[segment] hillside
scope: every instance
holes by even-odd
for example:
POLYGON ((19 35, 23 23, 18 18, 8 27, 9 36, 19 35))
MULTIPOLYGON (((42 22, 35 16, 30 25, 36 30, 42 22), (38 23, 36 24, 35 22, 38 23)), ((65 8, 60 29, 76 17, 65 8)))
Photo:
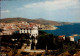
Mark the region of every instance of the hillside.
POLYGON ((54 21, 46 20, 41 18, 39 19, 33 19, 23 18, 17 17, 19 18, 8 18, 0 19, 0 23, 5 23, 18 22, 25 21, 29 23, 35 23, 47 25, 56 25, 54 26, 62 25, 64 23, 54 21))

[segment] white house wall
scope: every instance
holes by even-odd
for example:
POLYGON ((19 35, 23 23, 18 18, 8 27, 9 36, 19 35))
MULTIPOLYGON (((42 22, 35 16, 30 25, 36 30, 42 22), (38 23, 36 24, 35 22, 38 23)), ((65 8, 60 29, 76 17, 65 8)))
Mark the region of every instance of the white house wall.
POLYGON ((22 29, 18 32, 21 33, 27 33, 32 34, 30 35, 35 37, 38 36, 38 29, 30 29, 32 30, 28 29, 22 29))
POLYGON ((32 31, 28 30, 28 34, 29 33, 32 31))
POLYGON ((25 32, 26 33, 28 33, 26 29, 25 32))

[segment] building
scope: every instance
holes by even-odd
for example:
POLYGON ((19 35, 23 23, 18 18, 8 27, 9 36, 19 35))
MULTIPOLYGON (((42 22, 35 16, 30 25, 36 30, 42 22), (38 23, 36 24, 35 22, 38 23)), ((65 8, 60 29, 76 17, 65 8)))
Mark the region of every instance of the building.
POLYGON ((62 35, 57 37, 60 39, 66 40, 65 39, 65 35, 62 35))
POLYGON ((11 35, 16 31, 12 30, 8 30, 6 31, 2 31, 3 35, 11 35))
POLYGON ((74 36, 68 36, 70 37, 70 41, 74 41, 74 36))
POLYGON ((30 26, 32 27, 26 27, 20 28, 19 33, 22 34, 28 34, 26 33, 30 34, 30 40, 29 38, 30 43, 28 47, 27 44, 24 44, 22 47, 22 49, 27 50, 31 50, 31 45, 33 41, 35 45, 34 44, 34 49, 36 49, 37 39, 36 38, 38 35, 38 27, 34 26, 30 26), (33 39, 31 38, 33 35, 34 38, 33 39))
POLYGON ((31 35, 32 36, 37 37, 38 35, 38 27, 34 26, 32 27, 25 27, 27 28, 23 27, 25 28, 20 28, 19 33, 27 33, 31 35))

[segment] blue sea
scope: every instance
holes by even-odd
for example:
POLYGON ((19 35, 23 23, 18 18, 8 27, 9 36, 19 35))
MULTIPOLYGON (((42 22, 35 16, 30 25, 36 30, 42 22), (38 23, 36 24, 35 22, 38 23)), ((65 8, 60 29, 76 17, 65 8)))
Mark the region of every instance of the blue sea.
MULTIPOLYGON (((45 32, 50 33, 56 35, 61 35, 72 36, 74 34, 79 34, 80 35, 80 23, 73 23, 75 24, 70 24, 58 26, 55 26, 59 28, 55 30, 44 30, 45 32)), ((75 40, 76 42, 79 38, 80 40, 80 36, 77 36, 76 35, 75 40)))

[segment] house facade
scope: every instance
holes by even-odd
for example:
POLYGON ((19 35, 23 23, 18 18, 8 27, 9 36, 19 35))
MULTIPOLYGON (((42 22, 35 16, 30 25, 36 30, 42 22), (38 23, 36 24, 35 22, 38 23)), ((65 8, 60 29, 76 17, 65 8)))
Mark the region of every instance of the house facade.
POLYGON ((24 28, 20 28, 19 33, 24 33, 22 34, 26 33, 30 34, 32 36, 37 37, 38 35, 38 27, 34 26, 35 27, 30 27, 24 28))
POLYGON ((35 45, 34 44, 34 49, 36 49, 37 39, 36 38, 38 35, 38 27, 34 26, 32 27, 20 28, 19 33, 22 34, 28 34, 26 33, 30 34, 30 40, 29 38, 30 43, 28 47, 27 44, 23 45, 21 49, 27 50, 31 50, 31 46, 33 41, 35 45), (34 39, 31 38, 33 35, 34 39))

